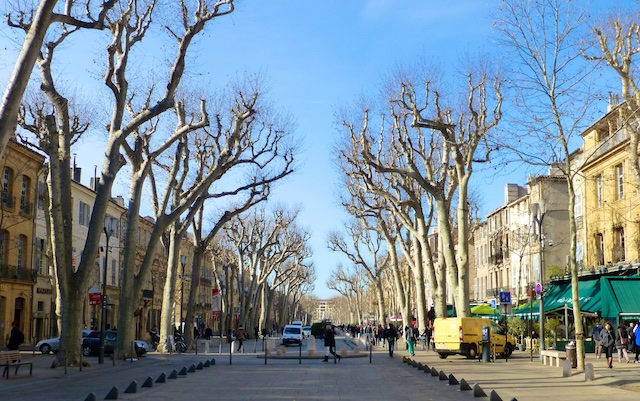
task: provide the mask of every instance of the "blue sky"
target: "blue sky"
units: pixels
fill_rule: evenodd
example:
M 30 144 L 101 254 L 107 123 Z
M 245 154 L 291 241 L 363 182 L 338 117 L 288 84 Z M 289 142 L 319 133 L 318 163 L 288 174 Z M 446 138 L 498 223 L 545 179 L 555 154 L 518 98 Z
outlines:
M 351 104 L 357 98 L 376 95 L 384 76 L 397 66 L 408 66 L 424 59 L 438 64 L 445 70 L 455 70 L 457 62 L 466 55 L 492 50 L 490 14 L 498 1 L 491 0 L 464 0 L 444 1 L 422 0 L 237 0 L 235 13 L 211 23 L 190 52 L 191 71 L 185 77 L 212 85 L 222 85 L 245 72 L 263 74 L 271 99 L 294 117 L 297 126 L 296 133 L 302 140 L 301 168 L 296 174 L 278 187 L 275 195 L 278 201 L 302 207 L 301 224 L 310 231 L 317 277 L 315 294 L 322 298 L 338 295 L 325 286 L 331 270 L 345 258 L 328 250 L 326 244 L 329 232 L 341 229 L 346 218 L 338 204 L 338 175 L 332 150 L 336 140 L 335 113 L 342 106 Z M 67 47 L 74 54 L 58 68 L 68 81 L 91 78 L 100 86 L 103 50 L 90 40 Z M 501 205 L 505 182 L 524 184 L 526 178 L 520 174 L 508 176 L 477 176 L 474 185 L 481 190 L 485 213 Z M 84 170 L 83 184 L 87 184 L 96 163 L 101 169 L 102 155 L 94 140 L 83 141 L 77 151 L 78 163 Z M 6 44 L 0 48 L 0 83 L 3 87 L 12 68 L 17 42 L 11 41 L 14 35 L 3 25 L 0 29 L 0 39 Z M 164 59 L 161 46 L 147 46 L 140 69 Z M 118 191 L 127 198 L 123 175 Z

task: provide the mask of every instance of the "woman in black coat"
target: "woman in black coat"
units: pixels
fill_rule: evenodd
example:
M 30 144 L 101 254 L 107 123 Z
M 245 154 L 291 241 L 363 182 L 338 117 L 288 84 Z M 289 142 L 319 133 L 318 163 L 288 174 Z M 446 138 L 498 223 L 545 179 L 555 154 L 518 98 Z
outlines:
M 335 334 L 331 326 L 327 324 L 324 335 L 325 355 L 323 362 L 328 362 L 329 354 L 333 354 L 340 362 L 341 356 L 336 354 L 335 349 L 336 344 L 335 339 Z

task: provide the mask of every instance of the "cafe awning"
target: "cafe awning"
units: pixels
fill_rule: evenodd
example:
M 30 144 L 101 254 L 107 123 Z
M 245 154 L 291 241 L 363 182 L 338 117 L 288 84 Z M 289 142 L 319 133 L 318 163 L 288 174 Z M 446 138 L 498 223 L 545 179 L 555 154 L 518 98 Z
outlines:
M 550 285 L 548 290 L 544 295 L 544 309 L 546 314 L 559 310 L 572 309 L 573 307 L 572 286 L 570 282 Z M 579 290 L 580 308 L 582 312 L 598 313 L 601 310 L 600 279 L 594 279 L 590 280 L 579 281 Z
M 604 318 L 614 319 L 620 317 L 640 315 L 640 277 L 635 276 L 631 277 L 627 276 L 622 277 L 603 277 L 601 280 L 601 296 L 602 300 L 601 315 Z

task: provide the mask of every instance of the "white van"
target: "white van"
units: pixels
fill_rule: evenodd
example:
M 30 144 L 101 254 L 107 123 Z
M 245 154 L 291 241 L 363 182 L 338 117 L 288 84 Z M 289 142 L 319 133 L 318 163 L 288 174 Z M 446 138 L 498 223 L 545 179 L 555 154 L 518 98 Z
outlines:
M 302 325 L 286 325 L 284 328 L 282 341 L 283 345 L 294 344 L 301 344 L 304 336 L 302 329 Z

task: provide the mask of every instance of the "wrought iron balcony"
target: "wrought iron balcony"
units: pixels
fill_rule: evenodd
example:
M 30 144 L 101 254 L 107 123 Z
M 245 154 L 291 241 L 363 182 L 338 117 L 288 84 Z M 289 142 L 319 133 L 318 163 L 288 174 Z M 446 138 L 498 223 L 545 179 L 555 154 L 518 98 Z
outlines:
M 0 278 L 4 279 L 29 281 L 35 283 L 37 279 L 37 270 L 13 265 L 4 264 L 0 264 Z

